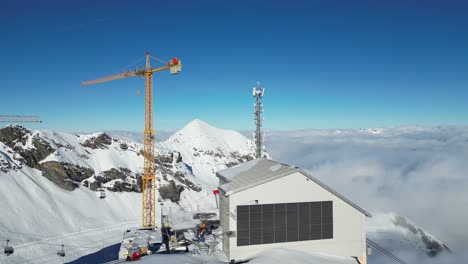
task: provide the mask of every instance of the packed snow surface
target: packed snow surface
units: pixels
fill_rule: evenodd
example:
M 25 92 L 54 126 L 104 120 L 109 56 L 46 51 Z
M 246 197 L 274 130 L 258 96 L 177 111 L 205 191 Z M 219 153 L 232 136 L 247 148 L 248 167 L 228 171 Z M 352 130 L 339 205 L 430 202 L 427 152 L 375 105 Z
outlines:
M 309 254 L 292 250 L 280 249 L 272 249 L 274 250 L 269 250 L 261 254 L 249 262 L 253 264 L 268 264 L 277 263 L 300 264 L 308 263 L 309 264 L 357 264 L 356 260 L 352 258 L 346 258 L 316 253 L 311 253 Z M 194 255 L 188 254 L 154 255 L 146 256 L 139 263 L 162 263 L 185 264 L 205 264 L 228 263 L 228 262 L 220 253 L 212 255 Z

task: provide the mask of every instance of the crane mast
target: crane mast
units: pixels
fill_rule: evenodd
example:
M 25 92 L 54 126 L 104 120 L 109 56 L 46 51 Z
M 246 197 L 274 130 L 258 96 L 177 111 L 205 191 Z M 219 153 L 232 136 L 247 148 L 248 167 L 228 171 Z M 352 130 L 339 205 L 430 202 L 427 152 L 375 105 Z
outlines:
M 152 75 L 149 54 L 147 51 L 146 56 L 145 86 L 145 119 L 144 142 L 144 172 L 142 180 L 142 215 L 143 226 L 146 227 L 155 226 L 155 207 L 156 201 L 155 196 L 156 189 L 155 158 L 154 147 L 155 137 L 153 127 L 153 108 L 152 101 L 153 103 L 152 84 Z
M 83 86 L 111 81 L 133 76 L 140 77 L 144 77 L 145 83 L 145 118 L 144 141 L 143 151 L 144 161 L 144 172 L 142 178 L 142 227 L 156 227 L 156 189 L 155 146 L 155 132 L 153 126 L 153 89 L 152 85 L 153 81 L 153 73 L 166 70 L 170 70 L 170 74 L 178 74 L 181 70 L 182 63 L 179 59 L 175 58 L 169 61 L 166 66 L 152 69 L 150 62 L 151 55 L 146 51 L 146 67 L 143 69 L 140 68 L 134 71 L 130 71 L 115 75 L 105 77 L 90 81 L 82 82 Z
M 40 117 L 38 116 L 29 116 L 11 115 L 0 115 L 0 122 L 35 122 L 42 123 L 42 121 Z

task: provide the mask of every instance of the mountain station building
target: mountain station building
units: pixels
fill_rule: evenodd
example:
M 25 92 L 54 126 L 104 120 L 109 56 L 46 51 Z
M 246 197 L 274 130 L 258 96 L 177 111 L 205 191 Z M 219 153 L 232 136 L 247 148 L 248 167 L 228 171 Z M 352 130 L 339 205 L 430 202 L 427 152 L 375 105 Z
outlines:
M 372 217 L 369 213 L 318 180 L 308 173 L 297 167 L 267 159 L 260 158 L 217 172 L 219 180 L 220 218 L 223 231 L 223 250 L 230 261 L 235 262 L 247 260 L 264 251 L 275 248 L 289 249 L 311 253 L 322 253 L 331 255 L 356 258 L 360 263 L 365 264 L 367 248 L 366 244 L 365 217 Z

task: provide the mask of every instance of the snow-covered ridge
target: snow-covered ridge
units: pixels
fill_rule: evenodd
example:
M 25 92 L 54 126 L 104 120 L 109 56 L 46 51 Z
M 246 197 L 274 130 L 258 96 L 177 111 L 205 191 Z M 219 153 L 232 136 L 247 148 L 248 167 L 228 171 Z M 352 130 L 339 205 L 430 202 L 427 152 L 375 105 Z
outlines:
M 87 174 L 88 178 L 76 177 L 68 175 L 75 182 L 81 182 L 87 187 L 92 186 L 94 190 L 102 186 L 111 190 L 114 183 L 122 182 L 131 184 L 128 189 L 138 190 L 136 185 L 138 177 L 143 171 L 142 145 L 113 137 L 101 132 L 86 134 L 75 134 L 47 131 L 31 131 L 19 126 L 8 126 L 0 131 L 0 150 L 0 162 L 1 170 L 5 172 L 15 169 L 21 169 L 23 165 L 41 170 L 43 174 L 58 183 L 60 179 L 56 179 L 55 174 L 68 173 L 68 166 L 78 170 L 91 169 Z M 205 189 L 212 189 L 218 184 L 214 173 L 219 169 L 234 165 L 252 158 L 253 143 L 236 131 L 224 130 L 213 127 L 198 119 L 191 122 L 164 142 L 159 142 L 156 147 L 157 159 L 162 160 L 167 164 L 172 164 L 174 160 L 168 160 L 167 157 L 177 155 L 181 161 L 189 167 L 189 174 L 193 175 L 199 180 L 194 182 L 190 181 L 194 185 L 202 184 Z M 122 169 L 128 171 L 118 179 L 112 179 L 110 184 L 105 180 L 109 177 L 103 175 L 115 174 L 115 170 L 122 171 Z M 40 152 L 41 156 L 34 153 L 38 148 L 36 141 L 45 143 L 41 148 L 49 150 Z M 161 165 L 160 174 L 169 172 Z M 65 189 L 73 189 L 79 185 L 74 186 L 70 185 Z M 101 184 L 96 185 L 96 180 L 104 180 Z M 187 175 L 184 170 L 183 174 Z
M 20 126 L 9 126 L 0 129 L 0 196 L 2 213 L 0 213 L 0 237 L 9 237 L 13 246 L 17 246 L 35 241 L 39 239 L 48 239 L 55 236 L 60 237 L 47 242 L 72 246 L 83 244 L 83 240 L 92 241 L 112 236 L 117 243 L 126 225 L 119 227 L 102 235 L 71 235 L 66 240 L 62 235 L 129 222 L 138 225 L 141 215 L 141 197 L 139 190 L 143 168 L 142 145 L 137 143 L 110 136 L 105 133 L 77 134 L 40 130 L 32 131 Z M 216 171 L 253 158 L 252 142 L 237 132 L 215 128 L 199 120 L 195 120 L 165 142 L 158 143 L 156 147 L 156 159 L 159 200 L 158 205 L 163 204 L 163 210 L 175 212 L 181 211 L 188 212 L 215 209 L 216 205 L 212 192 L 213 186 L 217 184 Z M 34 246 L 17 247 L 18 254 L 13 255 L 8 259 L 0 258 L 0 263 L 19 263 L 50 251 L 51 247 L 40 243 Z M 99 199 L 95 189 L 104 188 L 107 193 L 106 199 Z M 69 253 L 77 253 L 79 247 L 75 251 L 69 249 Z M 68 261 L 80 255 L 70 256 Z M 105 242 L 113 242 L 111 237 Z M 52 245 L 52 252 L 57 249 Z
M 430 257 L 434 257 L 446 253 L 452 253 L 451 249 L 444 243 L 407 218 L 395 213 L 377 213 L 371 218 L 367 219 L 366 224 L 366 230 L 368 238 L 378 243 L 382 247 L 392 252 L 397 252 L 401 254 L 401 252 L 413 252 L 413 255 L 425 255 Z

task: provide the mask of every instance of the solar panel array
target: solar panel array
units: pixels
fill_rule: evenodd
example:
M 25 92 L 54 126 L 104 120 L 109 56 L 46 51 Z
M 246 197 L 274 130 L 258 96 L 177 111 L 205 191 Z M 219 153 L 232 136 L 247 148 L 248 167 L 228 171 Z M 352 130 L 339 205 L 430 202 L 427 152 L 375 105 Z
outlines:
M 237 245 L 242 246 L 277 243 L 313 240 L 329 239 L 333 239 L 333 205 L 332 201 L 322 201 L 320 202 L 288 203 L 274 204 L 262 204 L 237 206 Z

